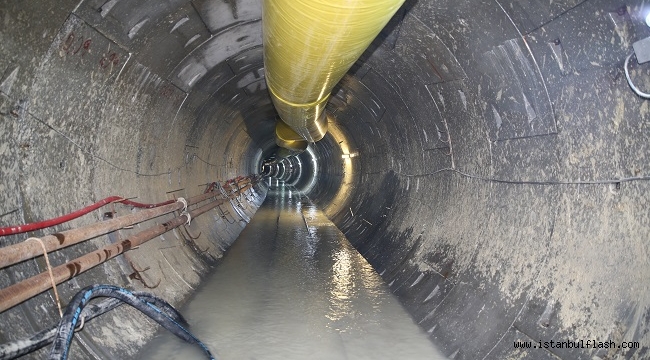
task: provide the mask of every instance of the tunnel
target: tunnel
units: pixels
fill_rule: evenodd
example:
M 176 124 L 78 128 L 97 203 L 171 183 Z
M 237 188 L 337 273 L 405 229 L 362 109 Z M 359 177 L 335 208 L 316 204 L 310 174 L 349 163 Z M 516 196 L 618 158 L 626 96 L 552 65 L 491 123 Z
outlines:
M 257 180 L 249 192 L 180 228 L 162 235 L 57 286 L 63 305 L 88 284 L 108 284 L 154 293 L 177 307 L 186 302 L 218 266 L 272 188 L 286 187 L 304 195 L 334 224 L 374 269 L 432 343 L 449 359 L 648 359 L 650 355 L 650 186 L 650 116 L 648 100 L 634 91 L 650 92 L 647 39 L 650 35 L 650 3 L 645 0 L 407 0 L 333 90 L 326 108 L 330 131 L 298 155 L 280 158 L 274 138 L 277 115 L 265 82 L 261 0 L 84 0 L 28 1 L 5 0 L 0 3 L 0 226 L 31 223 L 67 214 L 110 195 L 152 203 L 200 195 L 208 184 L 251 175 Z M 131 359 L 154 335 L 157 326 L 126 311 L 113 311 L 79 331 L 70 357 L 81 359 Z M 0 344 L 26 338 L 60 319 L 53 293 L 48 290 L 0 313 Z M 47 254 L 55 267 L 176 216 L 169 214 Z M 0 247 L 137 212 L 119 203 L 50 229 L 0 237 Z M 48 271 L 44 255 L 1 268 L 0 289 Z M 513 343 L 588 342 L 618 346 L 515 348 Z M 46 348 L 24 358 L 44 358 Z

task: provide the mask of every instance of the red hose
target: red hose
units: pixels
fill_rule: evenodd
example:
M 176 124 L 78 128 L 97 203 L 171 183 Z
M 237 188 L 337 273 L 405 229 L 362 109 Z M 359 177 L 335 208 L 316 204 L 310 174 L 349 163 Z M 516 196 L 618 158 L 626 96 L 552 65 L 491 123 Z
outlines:
M 108 204 L 113 202 L 117 202 L 139 208 L 153 208 L 174 203 L 177 200 L 170 200 L 162 203 L 154 204 L 145 204 L 131 201 L 118 196 L 112 196 L 101 200 L 89 206 L 65 215 L 51 219 L 38 222 L 21 225 L 0 228 L 0 236 L 4 236 L 18 234 L 37 230 L 61 224 L 80 217 Z
M 33 223 L 15 226 L 5 227 L 0 228 L 0 236 L 4 236 L 18 234 L 38 230 L 45 228 L 50 227 L 64 223 L 80 217 L 108 204 L 113 202 L 117 202 L 139 208 L 144 208 L 148 209 L 162 206 L 174 203 L 177 200 L 170 200 L 165 202 L 154 204 L 145 204 L 132 201 L 116 196 L 112 196 L 101 200 L 91 205 L 71 213 L 51 219 Z M 238 176 L 239 177 L 227 181 L 225 185 L 232 183 L 237 184 L 237 182 L 248 177 Z M 217 183 L 212 182 L 205 192 L 212 191 Z

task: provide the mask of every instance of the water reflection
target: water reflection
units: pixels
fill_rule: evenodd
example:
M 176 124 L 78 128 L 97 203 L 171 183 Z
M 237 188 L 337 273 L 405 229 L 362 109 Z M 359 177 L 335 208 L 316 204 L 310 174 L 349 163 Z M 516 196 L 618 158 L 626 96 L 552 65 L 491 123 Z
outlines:
M 354 284 L 351 272 L 351 261 L 349 252 L 344 249 L 340 249 L 334 253 L 334 263 L 332 267 L 332 271 L 330 291 L 330 300 L 331 302 L 330 311 L 327 316 L 331 321 L 336 321 L 346 316 L 351 313 L 349 301 L 354 294 Z
M 218 266 L 215 272 L 182 311 L 192 326 L 191 330 L 221 359 L 418 359 L 443 359 L 428 340 L 426 334 L 417 327 L 389 291 L 377 273 L 349 243 L 342 233 L 305 197 L 298 192 L 280 187 L 270 192 L 266 201 Z M 204 359 L 201 352 L 163 332 L 138 359 Z

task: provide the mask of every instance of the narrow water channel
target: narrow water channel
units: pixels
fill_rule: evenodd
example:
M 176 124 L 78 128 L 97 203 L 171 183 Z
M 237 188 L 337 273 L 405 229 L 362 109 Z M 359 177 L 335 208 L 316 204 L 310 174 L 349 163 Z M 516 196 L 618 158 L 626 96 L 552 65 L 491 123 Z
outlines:
M 349 243 L 343 234 L 305 197 L 281 186 L 270 190 L 264 203 L 226 255 L 223 261 L 194 297 L 181 310 L 191 325 L 192 332 L 208 346 L 218 359 L 230 360 L 301 359 L 443 359 L 422 330 L 415 324 L 370 265 Z M 139 358 L 146 359 L 203 359 L 204 355 L 197 347 L 178 340 L 170 334 L 160 332 Z

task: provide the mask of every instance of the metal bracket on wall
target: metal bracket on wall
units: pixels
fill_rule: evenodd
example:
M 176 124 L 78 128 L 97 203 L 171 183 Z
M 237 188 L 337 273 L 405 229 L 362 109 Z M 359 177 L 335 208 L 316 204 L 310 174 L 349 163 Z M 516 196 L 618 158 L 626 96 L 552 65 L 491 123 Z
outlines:
M 137 268 L 130 260 L 129 263 L 134 272 L 129 275 L 129 278 L 133 280 L 137 280 L 141 282 L 145 288 L 152 289 L 153 289 L 159 286 L 161 282 L 160 278 L 157 283 L 153 286 L 146 283 L 144 279 L 141 274 L 142 273 L 149 270 L 150 268 L 151 267 L 147 267 L 143 269 L 141 269 Z
M 638 64 L 642 64 L 646 62 L 650 61 L 650 37 L 646 38 L 638 41 L 633 44 L 634 51 L 636 55 L 636 57 Z
M 219 215 L 224 221 L 230 224 L 236 223 L 234 222 L 236 221 L 233 216 L 233 221 L 228 220 L 227 215 L 231 215 L 230 214 L 228 211 L 224 211 L 219 205 L 214 209 L 218 209 Z

